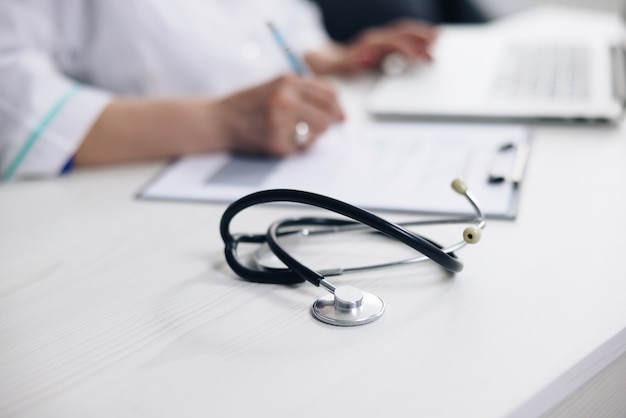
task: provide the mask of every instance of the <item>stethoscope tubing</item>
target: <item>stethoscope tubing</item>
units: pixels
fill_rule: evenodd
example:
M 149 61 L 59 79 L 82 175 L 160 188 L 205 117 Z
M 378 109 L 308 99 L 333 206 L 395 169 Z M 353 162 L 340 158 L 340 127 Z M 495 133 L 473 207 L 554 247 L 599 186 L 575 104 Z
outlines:
M 353 221 L 343 221 L 349 223 L 345 225 L 337 225 L 323 229 L 312 230 L 303 228 L 321 224 L 320 220 L 334 220 L 329 218 L 297 218 L 290 221 L 289 226 L 296 226 L 300 228 L 296 230 L 282 231 L 288 227 L 283 223 L 277 226 L 278 237 L 282 237 L 294 234 L 302 234 L 304 229 L 307 237 L 337 233 L 360 232 L 366 232 L 372 234 L 380 234 L 380 231 L 372 229 L 357 222 Z M 427 256 L 422 255 L 418 256 L 389 262 L 352 267 L 343 267 L 318 270 L 317 272 L 325 277 L 375 270 L 412 264 L 430 260 Z M 475 218 L 459 218 L 457 219 L 448 219 L 436 221 L 431 220 L 427 221 L 417 221 L 401 222 L 396 224 L 404 227 L 409 226 L 440 224 L 451 224 L 466 223 L 475 220 Z M 446 248 L 422 235 L 418 235 L 423 239 L 428 241 L 456 259 L 454 252 L 468 244 L 463 241 Z M 272 271 L 281 271 L 286 269 L 283 267 L 273 267 L 263 266 L 264 269 L 268 269 Z M 262 251 L 262 247 L 257 252 Z
M 298 224 L 296 219 L 273 223 L 266 235 L 234 235 L 230 233 L 230 224 L 233 218 L 244 209 L 259 204 L 281 202 L 298 203 L 317 207 L 331 211 L 368 226 L 393 239 L 397 240 L 419 252 L 450 272 L 456 273 L 462 271 L 463 263 L 452 255 L 445 252 L 435 244 L 397 224 L 388 221 L 372 213 L 342 201 L 315 193 L 290 189 L 274 189 L 260 191 L 243 197 L 232 203 L 223 214 L 220 224 L 220 232 L 225 245 L 225 256 L 230 267 L 239 275 L 245 279 L 258 282 L 292 284 L 306 280 L 317 286 L 324 277 L 300 263 L 283 249 L 279 242 L 280 228 Z M 289 268 L 284 270 L 263 271 L 246 267 L 239 262 L 236 255 L 237 247 L 240 242 L 257 243 L 267 242 L 271 250 Z M 318 218 L 320 225 L 333 226 L 350 225 L 349 221 Z

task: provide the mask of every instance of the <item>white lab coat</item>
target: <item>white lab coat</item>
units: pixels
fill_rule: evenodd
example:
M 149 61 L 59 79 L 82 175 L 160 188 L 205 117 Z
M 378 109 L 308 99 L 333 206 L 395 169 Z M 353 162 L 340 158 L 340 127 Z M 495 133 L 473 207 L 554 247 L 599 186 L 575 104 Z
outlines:
M 316 8 L 302 0 L 0 0 L 0 172 L 4 179 L 58 175 L 71 157 L 99 114 L 115 95 L 166 96 L 199 95 L 219 96 L 272 78 L 289 70 L 288 62 L 269 32 L 266 23 L 269 19 L 283 31 L 294 49 L 301 51 L 316 47 L 327 41 Z

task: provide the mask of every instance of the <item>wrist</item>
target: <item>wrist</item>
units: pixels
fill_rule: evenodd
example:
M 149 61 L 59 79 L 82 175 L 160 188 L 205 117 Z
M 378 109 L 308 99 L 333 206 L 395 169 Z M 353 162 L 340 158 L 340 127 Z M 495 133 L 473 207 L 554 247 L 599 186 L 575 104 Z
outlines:
M 197 103 L 196 109 L 198 122 L 195 136 L 196 148 L 199 146 L 202 151 L 208 151 L 213 152 L 226 151 L 229 149 L 230 137 L 228 126 L 227 116 L 220 101 L 216 100 L 202 100 Z
M 346 48 L 338 44 L 332 44 L 327 45 L 321 49 L 307 53 L 303 57 L 311 69 L 318 75 L 327 75 L 341 73 L 341 64 L 346 54 Z

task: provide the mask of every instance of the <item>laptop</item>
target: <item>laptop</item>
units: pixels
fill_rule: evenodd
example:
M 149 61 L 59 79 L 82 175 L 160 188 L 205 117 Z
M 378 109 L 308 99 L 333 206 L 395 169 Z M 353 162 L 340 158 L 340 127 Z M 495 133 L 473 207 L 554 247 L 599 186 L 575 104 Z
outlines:
M 515 14 L 485 25 L 444 26 L 433 50 L 434 63 L 417 64 L 396 75 L 384 75 L 375 83 L 366 100 L 366 108 L 371 115 L 381 118 L 392 117 L 430 119 L 530 122 L 555 122 L 616 123 L 621 119 L 626 91 L 626 68 L 624 59 L 622 22 L 618 15 L 604 12 L 544 6 Z

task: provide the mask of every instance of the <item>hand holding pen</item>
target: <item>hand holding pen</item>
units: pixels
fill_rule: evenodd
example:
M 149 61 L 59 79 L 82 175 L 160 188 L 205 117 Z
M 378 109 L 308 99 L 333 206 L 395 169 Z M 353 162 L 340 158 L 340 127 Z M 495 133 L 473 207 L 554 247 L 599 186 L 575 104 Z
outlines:
M 247 100 L 254 96 L 254 101 L 245 103 L 242 97 L 243 110 L 252 103 L 264 104 L 263 109 L 256 108 L 264 114 L 256 126 L 256 131 L 249 130 L 250 123 L 242 124 L 238 137 L 242 138 L 239 149 L 247 145 L 252 149 L 260 146 L 265 153 L 276 155 L 285 155 L 308 146 L 334 123 L 341 120 L 345 117 L 334 88 L 324 80 L 313 78 L 314 74 L 305 61 L 298 56 L 290 46 L 283 35 L 271 21 L 267 25 L 275 41 L 285 56 L 292 70 L 298 76 L 286 75 L 268 84 L 244 92 Z M 258 137 L 258 140 L 251 142 L 242 139 Z M 239 97 L 235 95 L 230 101 L 238 101 Z
M 219 101 L 218 104 L 226 119 L 219 122 L 227 129 L 225 136 L 229 142 L 227 148 L 240 152 L 281 156 L 292 154 L 307 148 L 333 124 L 344 119 L 343 111 L 340 106 L 335 90 L 322 80 L 315 78 L 304 78 L 292 74 L 288 74 L 264 84 L 238 92 Z M 306 128 L 301 127 L 304 121 Z

